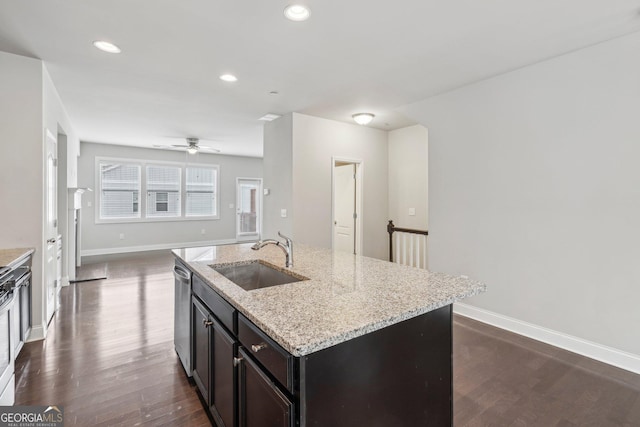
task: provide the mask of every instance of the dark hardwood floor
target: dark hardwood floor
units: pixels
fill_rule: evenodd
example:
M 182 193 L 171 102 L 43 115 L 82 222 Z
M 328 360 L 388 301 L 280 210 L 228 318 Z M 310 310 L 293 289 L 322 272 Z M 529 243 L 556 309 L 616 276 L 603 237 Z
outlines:
M 61 308 L 53 320 L 46 340 L 26 344 L 16 362 L 16 405 L 64 405 L 66 426 L 138 425 L 207 426 L 209 422 L 194 387 L 186 378 L 173 349 L 173 279 L 171 272 L 173 258 L 168 251 L 108 259 L 108 279 L 74 284 L 62 289 Z M 454 323 L 454 426 L 640 426 L 640 376 L 462 317 L 456 317 Z

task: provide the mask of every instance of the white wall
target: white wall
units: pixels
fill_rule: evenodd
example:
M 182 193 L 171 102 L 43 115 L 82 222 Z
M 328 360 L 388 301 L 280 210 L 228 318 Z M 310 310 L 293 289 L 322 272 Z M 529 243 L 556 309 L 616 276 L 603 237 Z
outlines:
M 391 131 L 388 134 L 389 168 L 389 219 L 393 220 L 396 226 L 424 230 L 428 229 L 428 137 L 428 130 L 420 124 Z M 409 208 L 415 209 L 415 215 L 409 215 Z
M 39 60 L 0 52 L 0 68 L 2 72 L 0 83 L 0 115 L 2 122 L 0 126 L 0 157 L 2 164 L 0 171 L 0 194 L 3 200 L 12 201 L 4 204 L 0 216 L 0 248 L 31 247 L 35 249 L 33 259 L 32 314 L 32 339 L 42 338 L 46 332 L 44 321 L 44 297 L 45 291 L 43 274 L 45 261 L 43 255 L 44 231 L 44 169 L 45 155 L 44 132 L 47 127 L 55 134 L 64 125 L 71 145 L 77 142 L 74 131 L 43 63 Z M 76 161 L 68 161 L 67 165 L 73 170 Z
M 332 184 L 331 180 L 332 166 L 332 156 L 363 161 L 363 184 L 364 188 L 362 220 L 363 224 L 363 255 L 384 259 L 388 257 L 388 239 L 386 231 L 388 212 L 388 159 L 387 132 L 367 127 L 293 113 L 293 188 L 294 236 L 297 241 L 312 245 L 330 248 L 332 235 L 332 209 L 331 202 Z
M 576 337 L 639 355 L 640 247 L 640 130 L 638 115 L 640 108 L 640 32 L 477 83 L 406 107 L 402 110 L 429 128 L 429 189 L 430 265 L 433 270 L 468 275 L 488 283 L 487 293 L 469 300 L 474 306 Z
M 198 220 L 124 223 L 95 223 L 96 192 L 83 194 L 81 230 L 83 255 L 93 255 L 159 248 L 164 247 L 191 245 L 198 243 L 205 244 L 214 241 L 236 239 L 236 177 L 262 178 L 262 159 L 258 158 L 204 154 L 200 153 L 195 157 L 188 157 L 189 161 L 204 164 L 216 164 L 220 166 L 220 218 L 215 220 Z M 97 189 L 95 170 L 95 158 L 99 157 L 184 162 L 187 158 L 184 152 L 140 148 L 81 142 L 82 154 L 79 160 L 79 186 Z M 126 237 L 120 240 L 121 232 Z M 203 228 L 206 234 L 200 234 Z M 92 206 L 87 206 L 90 201 Z
M 44 292 L 43 279 L 43 229 L 44 187 L 43 162 L 44 156 L 42 88 L 42 63 L 37 60 L 7 53 L 0 52 L 0 68 L 2 72 L 0 80 L 0 157 L 2 164 L 0 171 L 0 194 L 4 202 L 0 214 L 0 248 L 15 248 L 30 247 L 36 249 L 33 257 L 32 304 L 33 308 L 32 319 L 34 326 L 42 323 L 43 296 Z
M 265 123 L 263 135 L 264 140 L 263 149 L 264 178 L 262 187 L 269 190 L 270 194 L 263 197 L 263 238 L 276 238 L 279 230 L 285 235 L 293 237 L 293 174 L 292 159 L 293 153 L 292 114 L 288 114 L 274 121 Z M 287 218 L 280 217 L 281 209 L 287 209 Z

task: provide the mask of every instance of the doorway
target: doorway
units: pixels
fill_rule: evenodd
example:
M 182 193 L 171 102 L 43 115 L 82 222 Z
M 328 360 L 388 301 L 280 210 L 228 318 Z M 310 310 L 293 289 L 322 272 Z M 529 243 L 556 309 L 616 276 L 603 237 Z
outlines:
M 262 179 L 252 178 L 237 178 L 236 195 L 236 241 L 251 241 L 260 239 L 261 225 L 261 203 Z
M 361 161 L 337 158 L 332 158 L 332 165 L 332 224 L 333 228 L 332 239 L 332 246 L 335 251 L 357 254 L 361 254 L 362 240 L 361 224 L 362 220 L 361 208 L 362 192 L 362 172 L 363 166 Z

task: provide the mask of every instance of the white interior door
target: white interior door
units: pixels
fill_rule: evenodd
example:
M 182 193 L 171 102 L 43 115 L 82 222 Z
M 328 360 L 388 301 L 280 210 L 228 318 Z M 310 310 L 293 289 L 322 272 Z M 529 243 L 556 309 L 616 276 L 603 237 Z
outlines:
M 344 165 L 334 165 L 334 250 L 351 253 L 355 253 L 356 223 L 356 173 L 355 164 L 348 164 Z
M 260 236 L 261 212 L 261 189 L 262 183 L 261 179 L 241 178 L 237 178 L 237 191 L 236 212 L 237 216 L 236 225 L 236 237 L 238 241 L 254 240 L 258 240 Z
M 56 309 L 56 287 L 58 275 L 57 244 L 57 235 L 58 237 L 57 221 L 57 137 L 48 130 L 46 132 L 46 148 L 45 205 L 46 215 L 45 238 L 45 275 L 44 280 L 46 288 L 46 323 L 50 321 Z

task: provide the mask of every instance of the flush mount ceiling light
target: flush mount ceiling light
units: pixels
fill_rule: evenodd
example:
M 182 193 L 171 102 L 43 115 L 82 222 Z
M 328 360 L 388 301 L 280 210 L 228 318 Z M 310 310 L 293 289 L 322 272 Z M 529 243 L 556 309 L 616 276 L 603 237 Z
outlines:
M 366 125 L 370 123 L 373 119 L 375 115 L 371 113 L 357 113 L 352 115 L 352 117 L 356 123 L 360 124 L 361 125 Z
M 219 78 L 224 81 L 227 82 L 235 82 L 238 80 L 237 77 L 231 74 L 224 74 L 219 77 Z
M 284 14 L 287 19 L 294 21 L 304 21 L 308 19 L 310 15 L 310 11 L 308 7 L 304 5 L 300 4 L 289 4 L 284 10 Z
M 93 45 L 98 49 L 108 53 L 121 53 L 121 49 L 119 47 L 112 43 L 106 41 L 98 40 L 93 42 Z

